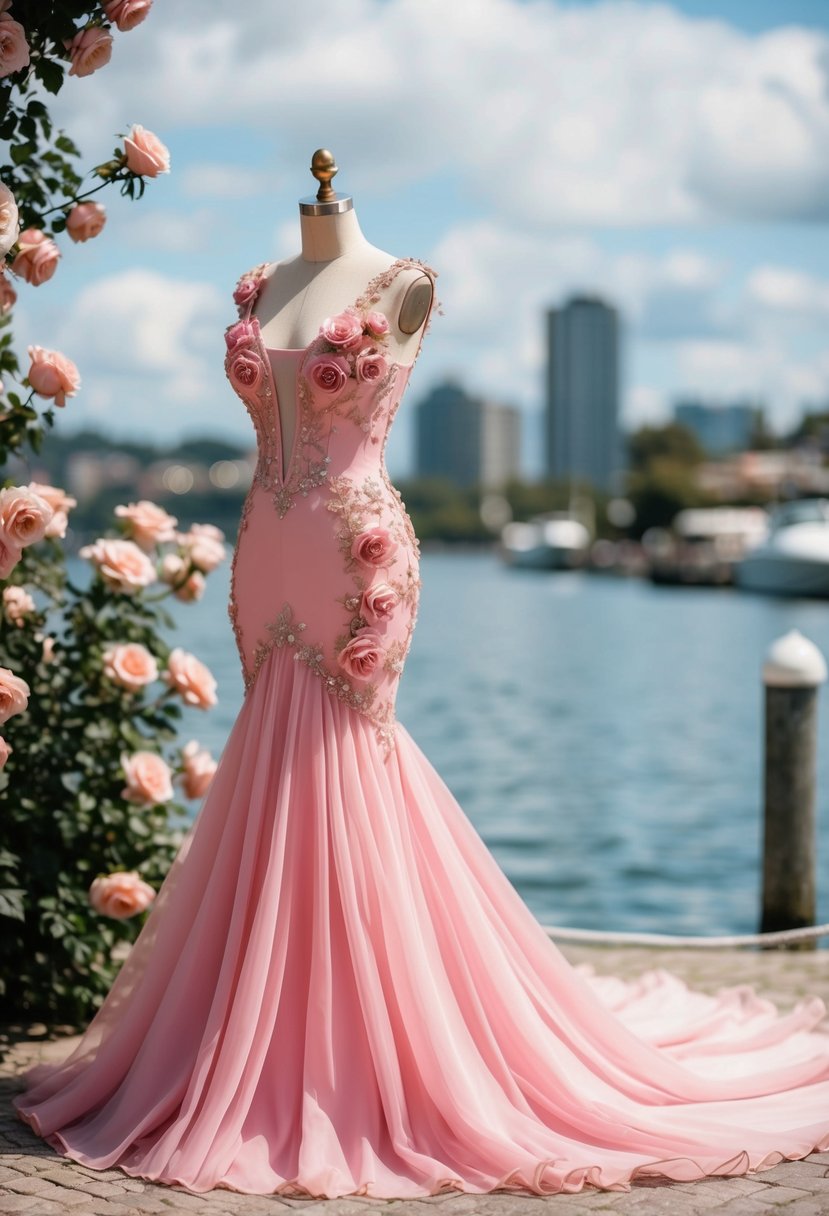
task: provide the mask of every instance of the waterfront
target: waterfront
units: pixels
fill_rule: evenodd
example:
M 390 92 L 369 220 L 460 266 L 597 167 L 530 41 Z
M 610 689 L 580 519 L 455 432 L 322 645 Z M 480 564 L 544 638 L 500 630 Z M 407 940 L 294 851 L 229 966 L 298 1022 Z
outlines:
M 762 792 L 762 661 L 771 640 L 796 627 L 829 656 L 829 611 L 822 601 L 773 599 L 729 589 L 682 589 L 595 573 L 541 574 L 508 570 L 490 553 L 431 552 L 423 554 L 420 614 L 397 701 L 398 715 L 447 783 L 525 900 L 544 923 L 621 930 L 709 933 L 751 932 L 757 929 Z M 210 576 L 203 601 L 172 607 L 180 626 L 173 640 L 206 661 L 219 681 L 220 706 L 206 714 L 187 710 L 184 738 L 197 737 L 218 755 L 242 701 L 242 682 L 226 608 L 229 563 Z M 826 836 L 829 781 L 829 723 L 822 690 L 819 714 L 819 837 Z M 820 920 L 829 920 L 829 879 L 823 862 L 818 877 Z

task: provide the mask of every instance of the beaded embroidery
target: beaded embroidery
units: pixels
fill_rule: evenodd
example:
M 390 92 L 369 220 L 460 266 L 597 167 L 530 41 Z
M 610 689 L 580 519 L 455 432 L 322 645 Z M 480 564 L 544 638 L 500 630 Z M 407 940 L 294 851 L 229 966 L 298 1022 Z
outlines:
M 319 336 L 300 352 L 296 376 L 297 420 L 293 448 L 283 479 L 280 475 L 284 455 L 273 371 L 253 307 L 270 263 L 261 263 L 239 278 L 236 290 L 245 285 L 239 305 L 240 320 L 226 328 L 225 373 L 253 419 L 259 455 L 251 486 L 242 507 L 238 536 L 245 530 L 257 486 L 269 491 L 278 516 L 284 518 L 300 493 L 304 498 L 312 488 L 328 483 L 332 496 L 326 507 L 340 516 L 339 545 L 356 590 L 337 597 L 345 612 L 344 628 L 333 645 L 337 654 L 369 623 L 359 614 L 362 592 L 370 585 L 350 551 L 354 536 L 366 528 L 366 520 L 374 517 L 413 558 L 404 574 L 388 580 L 397 597 L 396 612 L 403 605 L 410 611 L 405 635 L 384 648 L 380 667 L 398 679 L 409 649 L 417 614 L 420 583 L 417 568 L 420 546 L 399 491 L 389 480 L 384 457 L 389 430 L 401 397 L 387 411 L 383 404 L 393 391 L 400 368 L 409 371 L 418 357 L 434 311 L 443 312 L 434 296 L 411 366 L 392 361 L 381 379 L 372 383 L 368 410 L 360 399 L 356 382 L 324 406 L 311 400 L 311 388 L 302 371 L 311 358 L 331 347 Z M 236 560 L 241 542 L 238 537 L 231 562 L 229 613 L 248 693 L 263 663 L 273 647 L 293 646 L 295 659 L 303 662 L 324 681 L 327 690 L 351 707 L 369 716 L 388 755 L 395 743 L 394 696 L 379 700 L 377 684 L 363 680 L 355 687 L 342 671 L 331 672 L 325 664 L 322 646 L 304 641 L 305 622 L 295 620 L 292 605 L 285 600 L 276 618 L 266 625 L 268 635 L 255 646 L 252 671 L 247 669 L 235 595 Z M 379 419 L 385 419 L 377 476 L 366 476 L 359 485 L 346 475 L 330 478 L 328 446 L 335 430 L 333 414 L 361 428 L 375 445 L 380 440 L 374 429 Z M 381 300 L 381 293 L 402 269 L 418 267 L 434 281 L 436 273 L 417 259 L 399 259 L 370 281 L 352 307 L 366 313 Z

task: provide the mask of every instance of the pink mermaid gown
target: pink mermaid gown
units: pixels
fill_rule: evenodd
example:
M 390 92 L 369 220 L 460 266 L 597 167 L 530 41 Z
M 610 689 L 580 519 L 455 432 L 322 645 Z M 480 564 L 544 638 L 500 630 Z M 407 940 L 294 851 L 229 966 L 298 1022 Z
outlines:
M 396 273 L 421 263 L 401 259 L 370 283 L 343 320 L 303 350 L 265 348 L 253 309 L 267 266 L 243 274 L 234 293 L 241 318 L 227 328 L 226 372 L 256 425 L 259 459 L 234 553 L 230 612 L 244 673 L 246 695 L 207 795 L 109 995 L 67 1060 L 30 1069 L 16 1111 L 60 1153 L 84 1163 L 202 1192 L 218 1186 L 251 1193 L 411 1197 L 440 1191 L 626 1189 L 643 1174 L 681 1180 L 758 1170 L 829 1146 L 829 1036 L 816 1029 L 826 1010 L 816 997 L 784 1016 L 744 987 L 705 997 L 666 975 L 653 985 L 595 980 L 571 967 L 521 900 L 441 779 L 395 714 L 395 697 L 415 623 L 419 589 L 418 542 L 384 464 L 385 441 L 412 369 L 384 355 L 382 313 Z M 295 368 L 296 424 L 286 460 L 273 366 Z

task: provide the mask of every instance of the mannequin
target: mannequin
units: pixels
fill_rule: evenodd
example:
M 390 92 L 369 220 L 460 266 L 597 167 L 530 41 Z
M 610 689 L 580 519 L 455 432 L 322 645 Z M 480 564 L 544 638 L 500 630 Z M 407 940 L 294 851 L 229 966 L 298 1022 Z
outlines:
M 304 349 L 318 335 L 320 318 L 339 313 L 352 304 L 373 277 L 387 269 L 396 258 L 369 243 L 361 231 L 351 197 L 334 193 L 330 181 L 338 171 L 331 152 L 319 148 L 312 157 L 311 172 L 321 185 L 316 195 L 300 199 L 301 253 L 269 267 L 255 310 L 263 342 L 269 350 Z M 413 362 L 419 344 L 420 332 L 431 307 L 432 281 L 416 265 L 397 274 L 379 308 L 387 315 L 391 328 L 387 345 L 392 358 L 402 363 Z M 290 451 L 294 435 L 296 408 L 294 377 L 289 363 L 271 360 L 286 451 Z

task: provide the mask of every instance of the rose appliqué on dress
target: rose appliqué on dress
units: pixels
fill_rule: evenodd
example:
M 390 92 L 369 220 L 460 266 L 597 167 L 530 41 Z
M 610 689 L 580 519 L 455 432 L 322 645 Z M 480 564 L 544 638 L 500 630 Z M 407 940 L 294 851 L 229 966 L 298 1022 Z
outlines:
M 325 398 L 337 398 L 349 384 L 378 383 L 388 374 L 389 362 L 384 349 L 387 344 L 390 327 L 387 317 L 375 310 L 361 312 L 353 306 L 338 314 L 326 318 L 321 325 L 318 338 L 313 345 L 314 353 L 305 366 L 304 373 L 306 380 Z

